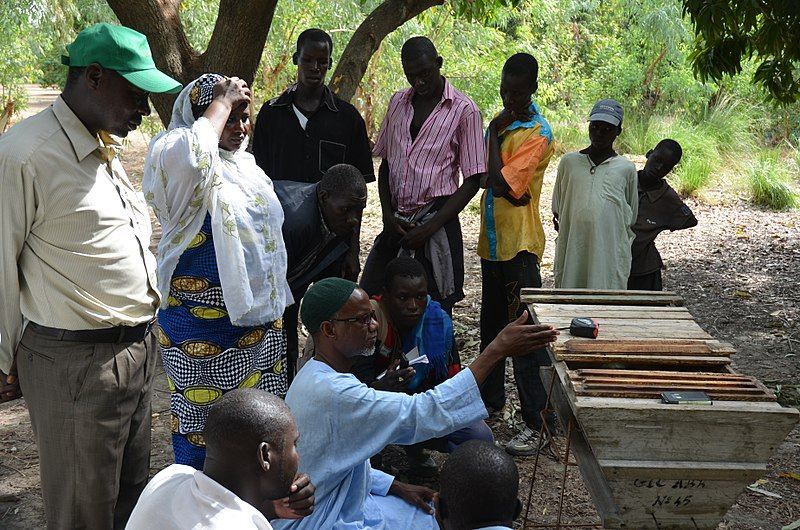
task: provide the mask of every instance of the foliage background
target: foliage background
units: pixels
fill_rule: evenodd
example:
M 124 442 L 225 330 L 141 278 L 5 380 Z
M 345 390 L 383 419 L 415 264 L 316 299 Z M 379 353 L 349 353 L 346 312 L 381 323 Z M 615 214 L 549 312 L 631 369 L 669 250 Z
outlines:
M 782 166 L 781 183 L 794 193 L 800 137 L 800 103 L 781 106 L 768 102 L 765 92 L 751 83 L 756 63 L 744 60 L 742 73 L 705 84 L 694 77 L 688 58 L 696 35 L 678 0 L 520 0 L 515 7 L 504 7 L 499 3 L 472 21 L 459 14 L 464 2 L 431 8 L 389 35 L 372 59 L 353 102 L 362 113 L 374 139 L 391 93 L 406 86 L 399 59 L 401 44 L 410 36 L 424 34 L 434 41 L 444 59 L 444 72 L 454 85 L 475 100 L 487 120 L 501 108 L 497 89 L 503 61 L 520 50 L 535 54 L 540 64 L 538 101 L 555 128 L 560 152 L 581 148 L 587 141 L 585 118 L 594 100 L 614 96 L 625 106 L 626 117 L 618 148 L 624 153 L 643 154 L 661 138 L 670 135 L 683 143 L 686 155 L 672 180 L 686 194 L 699 193 L 721 177 L 738 190 L 737 177 L 748 174 L 765 175 L 763 149 L 775 150 L 774 166 Z M 65 72 L 59 60 L 64 47 L 80 29 L 98 21 L 117 21 L 106 2 L 95 0 L 3 1 L 0 40 L 5 57 L 0 66 L 0 96 L 24 103 L 20 86 L 24 81 L 61 85 Z M 381 0 L 280 0 L 253 88 L 258 104 L 276 95 L 295 78 L 291 57 L 299 31 L 314 26 L 327 30 L 333 37 L 335 62 L 359 24 Z M 218 0 L 182 0 L 182 18 L 192 45 L 202 50 L 211 35 L 219 6 Z M 155 130 L 161 126 L 153 119 L 149 126 Z M 747 170 L 754 164 L 761 168 L 756 172 Z

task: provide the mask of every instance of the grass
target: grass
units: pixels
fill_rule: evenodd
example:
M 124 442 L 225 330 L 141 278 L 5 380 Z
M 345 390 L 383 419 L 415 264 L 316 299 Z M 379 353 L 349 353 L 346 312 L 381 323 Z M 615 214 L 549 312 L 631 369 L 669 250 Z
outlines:
M 566 153 L 579 150 L 587 146 L 589 142 L 588 137 L 588 124 L 584 123 L 557 123 L 553 129 L 553 133 L 556 145 L 554 155 L 558 157 Z
M 793 183 L 785 163 L 781 160 L 778 152 L 765 150 L 749 166 L 746 172 L 747 181 L 751 199 L 754 204 L 773 210 L 783 211 L 797 208 L 800 204 L 800 197 Z
M 711 179 L 713 167 L 712 162 L 705 158 L 697 156 L 684 157 L 684 158 L 673 174 L 670 180 L 672 185 L 681 196 L 692 196 L 702 189 L 707 187 Z

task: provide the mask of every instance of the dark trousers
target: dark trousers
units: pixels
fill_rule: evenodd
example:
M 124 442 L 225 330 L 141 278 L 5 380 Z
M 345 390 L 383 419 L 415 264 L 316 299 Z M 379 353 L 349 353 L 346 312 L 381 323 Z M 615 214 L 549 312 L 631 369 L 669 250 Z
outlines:
M 41 486 L 48 529 L 123 529 L 129 516 L 148 480 L 151 442 L 151 389 L 157 350 L 152 333 L 139 343 L 91 343 L 57 340 L 37 333 L 28 325 L 19 344 L 16 355 L 21 388 L 26 400 L 39 453 Z
M 482 282 L 482 299 L 480 319 L 481 352 L 508 323 L 516 319 L 525 309 L 519 298 L 521 288 L 532 287 L 541 287 L 541 277 L 537 258 L 534 254 L 522 251 L 509 261 L 495 261 L 481 260 Z M 529 426 L 539 428 L 542 424 L 540 412 L 546 406 L 547 392 L 539 376 L 539 367 L 551 364 L 545 348 L 532 351 L 529 355 L 513 358 L 513 369 L 521 406 L 523 420 Z M 505 405 L 506 397 L 504 384 L 505 378 L 505 360 L 496 366 L 482 386 L 481 393 L 485 405 L 498 410 Z
M 455 286 L 455 292 L 443 300 L 439 290 L 434 280 L 432 263 L 417 250 L 415 258 L 423 265 L 427 275 L 428 291 L 432 299 L 440 303 L 442 307 L 448 314 L 452 315 L 452 309 L 455 304 L 464 298 L 463 288 L 464 274 L 463 241 L 460 223 L 457 217 L 443 226 L 449 240 Z M 380 294 L 383 288 L 384 280 L 384 271 L 389 262 L 398 256 L 401 246 L 401 236 L 395 233 L 381 232 L 376 238 L 366 261 L 359 286 L 371 296 Z M 448 197 L 439 198 L 443 204 Z
M 637 275 L 630 275 L 628 282 L 628 290 L 639 290 L 662 291 L 663 289 L 661 270 L 660 269 L 649 274 Z

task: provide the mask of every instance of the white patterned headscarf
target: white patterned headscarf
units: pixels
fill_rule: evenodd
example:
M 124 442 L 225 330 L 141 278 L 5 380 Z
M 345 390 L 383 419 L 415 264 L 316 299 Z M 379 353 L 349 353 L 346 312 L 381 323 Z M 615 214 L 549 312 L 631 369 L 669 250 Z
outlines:
M 224 302 L 232 323 L 241 326 L 259 325 L 279 319 L 293 300 L 286 277 L 287 257 L 281 230 L 284 216 L 270 179 L 256 164 L 253 156 L 245 151 L 246 141 L 235 153 L 218 148 L 219 138 L 210 121 L 204 117 L 194 119 L 192 99 L 196 106 L 208 92 L 208 88 L 224 77 L 217 74 L 206 74 L 184 88 L 175 102 L 169 128 L 151 141 L 145 165 L 142 185 L 146 200 L 153 208 L 162 226 L 163 234 L 158 246 L 158 282 L 162 297 L 162 308 L 181 302 L 169 296 L 173 273 L 180 257 L 201 229 L 207 212 L 211 215 L 212 233 Z

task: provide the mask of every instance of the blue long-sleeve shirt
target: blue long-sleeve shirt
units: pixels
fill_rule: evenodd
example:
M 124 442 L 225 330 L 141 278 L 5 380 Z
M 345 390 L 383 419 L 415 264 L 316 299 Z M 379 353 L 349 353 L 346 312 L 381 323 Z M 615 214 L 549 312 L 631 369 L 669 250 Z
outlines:
M 474 376 L 470 370 L 465 370 L 429 391 L 413 395 L 401 393 L 377 391 L 360 382 L 354 375 L 338 372 L 322 362 L 311 360 L 298 372 L 285 399 L 295 417 L 300 435 L 298 447 L 301 471 L 308 473 L 316 487 L 316 507 L 311 515 L 299 521 L 273 521 L 276 530 L 289 529 L 438 529 L 434 517 L 387 493 L 395 477 L 371 468 L 369 458 L 390 444 L 411 444 L 442 436 L 487 417 Z

